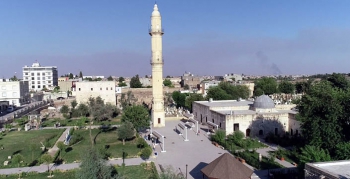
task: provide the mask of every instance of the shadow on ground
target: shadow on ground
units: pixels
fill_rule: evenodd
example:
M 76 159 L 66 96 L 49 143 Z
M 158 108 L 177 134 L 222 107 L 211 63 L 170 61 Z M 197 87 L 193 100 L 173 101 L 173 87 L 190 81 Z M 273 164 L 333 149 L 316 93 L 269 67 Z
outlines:
M 202 162 L 200 162 L 197 166 L 192 169 L 189 173 L 192 177 L 196 179 L 199 179 L 203 178 L 203 174 L 201 173 L 201 169 L 202 169 L 209 164 Z

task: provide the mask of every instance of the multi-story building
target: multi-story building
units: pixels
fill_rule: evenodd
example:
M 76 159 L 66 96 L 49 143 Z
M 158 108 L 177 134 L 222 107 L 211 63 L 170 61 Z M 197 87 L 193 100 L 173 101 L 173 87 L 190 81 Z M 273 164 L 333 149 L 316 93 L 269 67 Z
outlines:
M 20 81 L 0 80 L 0 101 L 8 101 L 10 106 L 11 105 L 20 106 L 29 102 L 30 100 L 29 85 L 27 81 Z
M 200 86 L 200 90 L 204 97 L 205 96 L 206 96 L 208 91 L 210 87 L 219 86 L 217 85 L 221 82 L 217 81 L 204 81 L 202 82 L 201 82 Z
M 183 87 L 188 86 L 190 90 L 198 90 L 198 86 L 202 80 L 202 78 L 197 76 L 195 76 L 189 72 L 185 72 L 185 75 L 184 73 L 182 77 L 181 75 L 181 87 Z
M 51 88 L 55 86 L 58 86 L 58 76 L 57 67 L 55 66 L 41 66 L 38 62 L 34 62 L 31 67 L 27 66 L 23 67 L 23 80 L 29 82 L 29 87 L 30 91 L 39 91 L 45 88 Z
M 113 81 L 81 81 L 79 82 L 75 82 L 75 88 L 73 88 L 73 94 L 74 92 L 76 96 L 76 100 L 79 104 L 82 103 L 87 103 L 89 98 L 91 97 L 95 98 L 99 96 L 103 99 L 105 103 L 109 103 L 113 105 L 116 105 L 116 89 L 115 82 Z

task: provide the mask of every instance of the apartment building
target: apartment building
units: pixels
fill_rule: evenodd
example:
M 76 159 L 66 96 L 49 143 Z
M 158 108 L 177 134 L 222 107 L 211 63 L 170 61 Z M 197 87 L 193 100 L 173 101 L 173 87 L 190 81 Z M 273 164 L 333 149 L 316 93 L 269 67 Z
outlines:
M 58 86 L 58 76 L 57 67 L 55 66 L 42 66 L 37 62 L 36 62 L 31 65 L 33 66 L 24 66 L 23 69 L 23 81 L 28 81 L 29 83 L 29 90 L 32 91 L 40 91 L 45 88 L 51 88 L 55 86 Z

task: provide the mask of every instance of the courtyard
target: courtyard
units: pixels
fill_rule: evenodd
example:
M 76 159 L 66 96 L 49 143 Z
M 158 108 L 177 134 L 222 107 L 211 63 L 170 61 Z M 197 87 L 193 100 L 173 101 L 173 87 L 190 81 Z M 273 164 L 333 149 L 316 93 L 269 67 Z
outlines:
M 179 128 L 178 124 L 180 120 L 173 119 L 171 120 L 166 120 L 165 127 L 159 128 L 152 128 L 156 131 L 165 136 L 165 152 L 161 152 L 161 144 L 156 146 L 155 150 L 158 154 L 158 156 L 152 160 L 158 165 L 162 165 L 163 167 L 172 166 L 177 172 L 181 172 L 186 176 L 186 164 L 187 166 L 188 178 L 202 178 L 202 173 L 199 171 L 204 167 L 222 154 L 227 152 L 227 151 L 213 145 L 209 139 L 206 133 L 207 126 L 199 125 L 200 130 L 200 134 L 196 135 L 194 127 L 193 130 L 188 130 L 188 141 L 184 141 L 185 135 L 180 135 L 174 130 L 176 125 L 178 130 Z

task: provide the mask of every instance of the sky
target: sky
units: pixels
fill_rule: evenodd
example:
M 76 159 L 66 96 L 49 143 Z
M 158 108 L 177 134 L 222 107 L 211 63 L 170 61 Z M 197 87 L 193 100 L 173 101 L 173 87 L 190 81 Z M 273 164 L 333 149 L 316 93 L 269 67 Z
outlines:
M 162 26 L 165 32 L 163 36 L 163 55 L 164 61 L 163 76 L 181 76 L 184 72 L 189 72 L 195 75 L 221 75 L 232 73 L 251 75 L 269 75 L 278 74 L 285 75 L 330 73 L 334 72 L 343 73 L 349 73 L 350 59 L 350 1 L 346 0 L 333 1 L 329 0 L 298 0 L 290 1 L 268 0 L 246 0 L 242 1 L 226 0 L 158 0 L 157 4 L 162 17 Z M 150 19 L 155 0 L 73 0 L 48 1 L 44 0 L 2 0 L 0 6 L 0 78 L 8 78 L 16 74 L 22 78 L 22 67 L 32 65 L 36 60 L 43 66 L 57 66 L 59 75 L 70 73 L 77 74 L 82 71 L 84 75 L 124 76 L 129 77 L 139 74 L 140 76 L 151 75 L 151 38 L 148 33 Z

